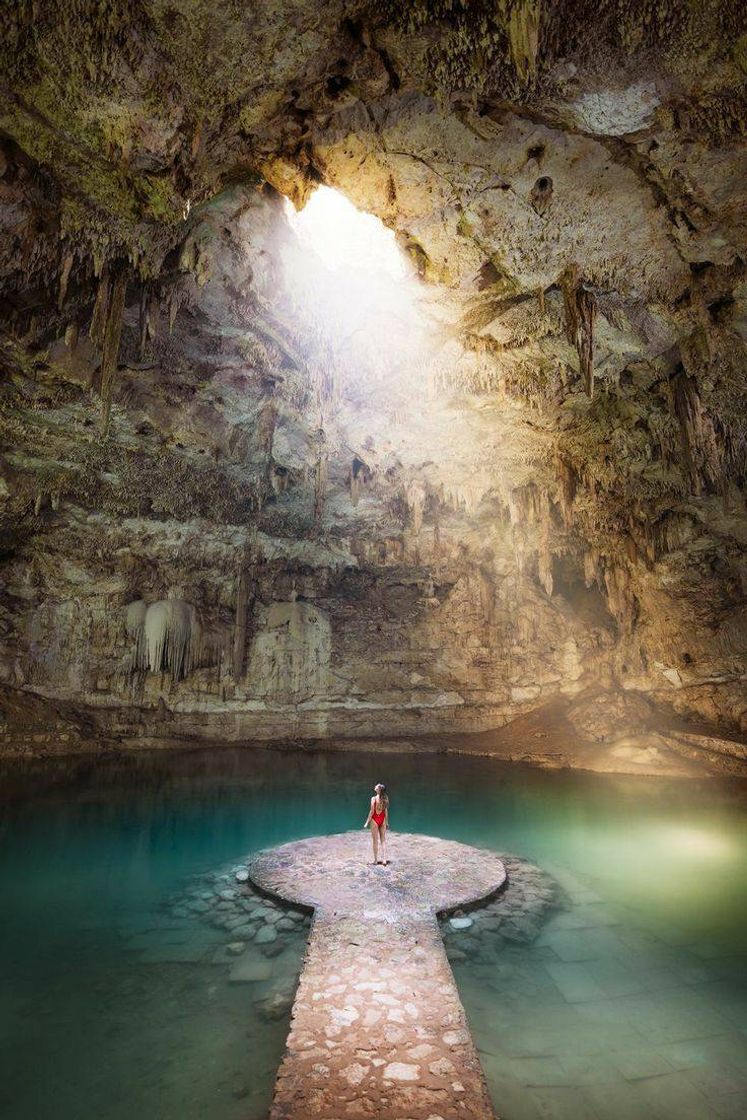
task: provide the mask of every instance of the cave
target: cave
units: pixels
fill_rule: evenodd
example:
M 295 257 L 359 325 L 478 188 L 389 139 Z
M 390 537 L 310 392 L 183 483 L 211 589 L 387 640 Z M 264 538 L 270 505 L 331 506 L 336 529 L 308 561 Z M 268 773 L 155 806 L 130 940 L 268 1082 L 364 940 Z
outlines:
M 233 1118 L 366 1116 L 375 1080 L 382 1118 L 402 1120 L 408 1091 L 414 1116 L 586 1117 L 742 1115 L 747 1069 L 732 1028 L 747 1001 L 736 979 L 747 894 L 732 886 L 747 858 L 739 817 L 747 768 L 747 9 L 735 0 L 416 0 L 281 0 L 271 5 L 183 0 L 73 4 L 48 0 L 3 11 L 0 140 L 0 808 L 8 814 L 0 890 L 17 891 L 18 913 L 0 946 L 25 979 L 0 988 L 12 1012 L 50 998 L 59 1049 L 39 1025 L 6 1048 L 14 1066 L 0 1097 L 11 1120 L 78 1117 L 81 1084 L 96 1115 Z M 503 852 L 508 888 L 433 911 L 440 931 L 477 1048 L 460 1069 L 484 1067 L 487 1088 L 471 1113 L 446 1054 L 423 1041 L 376 1061 L 360 1042 L 345 1065 L 316 1054 L 317 1105 L 271 1098 L 311 911 L 252 887 L 256 849 L 354 827 L 339 805 L 387 774 L 400 827 Z M 62 961 L 86 955 L 77 1023 L 110 981 L 115 992 L 103 1032 L 62 1031 L 72 992 L 27 932 L 41 913 L 37 888 L 61 914 L 50 935 Z M 675 978 L 695 993 L 686 1007 L 719 1038 L 694 1061 Z M 504 1018 L 480 987 L 480 971 L 495 967 L 516 984 Z M 130 1040 L 100 1084 L 83 1069 L 85 1048 L 109 1067 L 107 1037 Z M 64 1085 L 49 1073 L 29 1084 L 37 1036 L 46 1060 L 76 1071 Z M 99 853 L 69 896 L 54 893 L 90 843 Z M 211 1030 L 210 959 L 227 1024 L 219 1039 Z M 154 983 L 126 971 L 115 948 L 124 940 Z M 121 925 L 112 868 L 132 869 Z M 200 1090 L 200 1044 L 210 1034 L 214 1067 Z M 193 1011 L 190 1029 L 168 1017 L 182 992 Z M 151 837 L 157 873 L 127 833 Z M 625 851 L 608 896 L 600 885 L 615 853 Z M 159 1025 L 136 1039 L 138 1006 Z M 170 1044 L 184 1048 L 187 1073 L 172 1070 Z M 236 1073 L 245 1031 L 255 1057 Z M 609 1034 L 604 1061 L 593 1047 L 594 1030 Z M 247 1028 L 240 997 L 256 994 Z M 453 828 L 439 813 L 457 799 Z M 691 876 L 698 905 L 683 901 Z

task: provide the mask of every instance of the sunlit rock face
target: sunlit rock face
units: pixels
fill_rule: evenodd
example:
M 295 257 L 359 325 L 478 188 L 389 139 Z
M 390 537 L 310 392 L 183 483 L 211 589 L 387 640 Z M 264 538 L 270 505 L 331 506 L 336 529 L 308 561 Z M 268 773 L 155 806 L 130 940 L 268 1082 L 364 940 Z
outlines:
M 80 25 L 64 5 L 9 17 L 0 164 L 1 514 L 0 673 L 14 713 L 23 697 L 57 703 L 68 722 L 129 740 L 372 737 L 489 730 L 558 700 L 571 705 L 581 734 L 599 742 L 591 695 L 627 693 L 640 703 L 611 702 L 610 712 L 696 715 L 730 733 L 747 730 L 745 422 L 745 18 L 741 5 L 595 5 L 593 27 L 584 4 L 416 5 L 279 4 L 247 16 L 195 3 L 151 7 L 147 20 L 115 5 L 105 25 Z

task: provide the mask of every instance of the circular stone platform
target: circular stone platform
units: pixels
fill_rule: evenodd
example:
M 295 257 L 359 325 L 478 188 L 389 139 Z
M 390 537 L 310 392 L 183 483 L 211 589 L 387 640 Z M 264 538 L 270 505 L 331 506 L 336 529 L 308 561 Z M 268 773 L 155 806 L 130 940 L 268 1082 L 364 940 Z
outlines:
M 390 863 L 386 867 L 373 865 L 370 832 L 361 830 L 293 842 L 258 853 L 249 864 L 250 878 L 257 887 L 288 902 L 293 902 L 318 910 L 333 910 L 353 915 L 367 913 L 375 906 L 386 912 L 389 921 L 422 913 L 434 914 L 481 903 L 499 891 L 506 882 L 505 866 L 495 853 L 456 842 L 418 834 L 390 833 L 388 840 Z
M 271 1119 L 369 1120 L 374 1113 L 378 1120 L 490 1120 L 494 1116 L 483 1075 L 446 955 L 436 918 L 437 913 L 480 904 L 495 895 L 507 881 L 505 867 L 495 853 L 428 836 L 393 833 L 387 838 L 391 863 L 385 867 L 371 864 L 371 838 L 364 830 L 300 841 L 258 853 L 249 864 L 250 879 L 261 891 L 315 910 L 310 940 L 294 1006 L 286 1051 L 277 1077 Z

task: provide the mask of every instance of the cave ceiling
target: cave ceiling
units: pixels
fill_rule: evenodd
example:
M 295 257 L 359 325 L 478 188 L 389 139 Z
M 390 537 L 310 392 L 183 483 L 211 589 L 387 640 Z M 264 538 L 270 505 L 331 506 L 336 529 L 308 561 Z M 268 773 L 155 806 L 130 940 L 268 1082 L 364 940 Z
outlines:
M 599 687 L 631 690 L 724 726 L 747 730 L 746 414 L 747 261 L 747 16 L 741 3 L 429 0 L 412 4 L 177 0 L 89 5 L 48 1 L 3 9 L 0 103 L 0 564 L 0 678 L 9 687 L 112 709 L 163 705 L 164 651 L 148 652 L 156 615 L 125 615 L 129 604 L 187 603 L 162 621 L 189 650 L 173 673 L 167 703 L 179 712 L 256 713 L 245 734 L 304 736 L 299 705 L 316 735 L 336 730 L 335 711 L 364 731 L 491 727 L 556 697 Z M 305 243 L 298 219 L 318 189 L 332 189 L 381 224 L 402 260 L 402 275 L 390 279 L 363 250 L 335 269 Z

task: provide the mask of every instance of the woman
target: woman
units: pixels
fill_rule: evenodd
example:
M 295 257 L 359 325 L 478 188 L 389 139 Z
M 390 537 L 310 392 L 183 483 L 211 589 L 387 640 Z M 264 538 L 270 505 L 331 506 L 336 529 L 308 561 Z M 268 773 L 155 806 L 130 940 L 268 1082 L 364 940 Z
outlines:
M 389 800 L 384 783 L 378 783 L 374 788 L 374 795 L 371 799 L 369 814 L 363 827 L 368 828 L 370 824 L 373 846 L 374 864 L 387 865 L 389 861 L 386 857 L 386 834 L 388 827 L 388 812 Z M 381 846 L 381 859 L 379 859 L 379 842 Z

